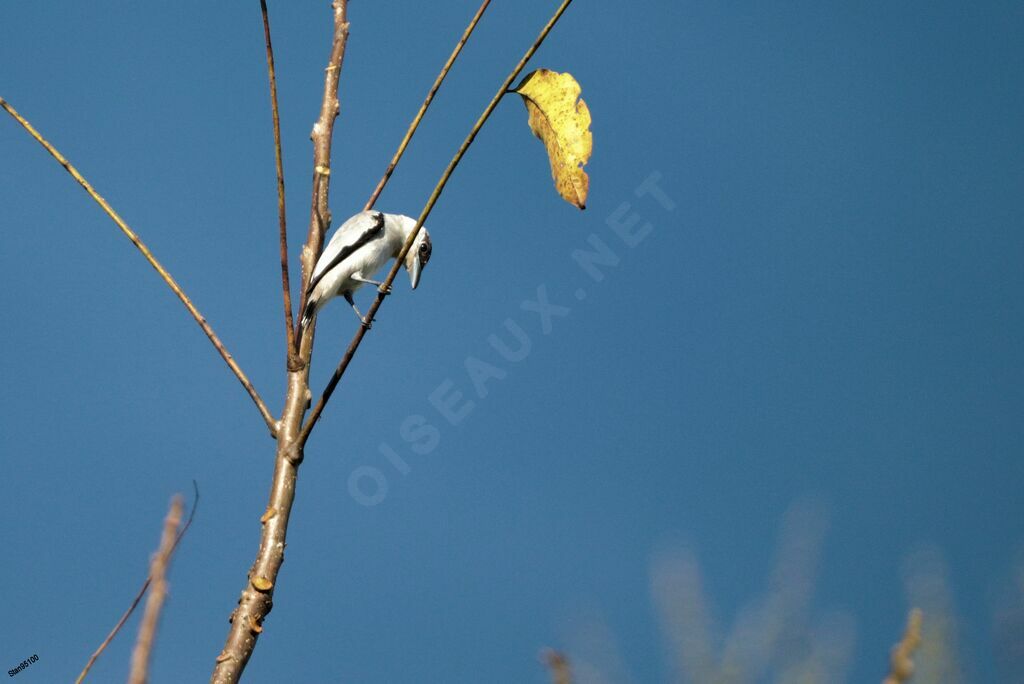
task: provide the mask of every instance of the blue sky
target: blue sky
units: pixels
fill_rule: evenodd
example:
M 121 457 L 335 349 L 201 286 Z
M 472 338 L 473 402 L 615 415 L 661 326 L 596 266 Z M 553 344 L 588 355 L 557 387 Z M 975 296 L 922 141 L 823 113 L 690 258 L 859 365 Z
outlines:
M 694 662 L 669 625 L 699 573 L 718 651 L 769 596 L 785 602 L 788 630 L 763 681 L 824 638 L 837 653 L 828 681 L 879 681 L 912 597 L 941 606 L 956 619 L 957 661 L 966 681 L 1011 681 L 1022 674 L 1004 648 L 1024 597 L 1014 584 L 1024 549 L 1024 383 L 1024 165 L 1024 17 L 1017 3 L 615 3 L 575 2 L 530 65 L 574 73 L 595 119 L 590 202 L 580 213 L 555 196 L 542 146 L 530 134 L 521 102 L 506 99 L 475 143 L 430 218 L 434 255 L 415 294 L 401 278 L 309 444 L 275 603 L 246 682 L 544 682 L 540 647 L 565 648 L 584 681 L 672 682 L 678 660 Z M 170 496 L 200 482 L 201 509 L 174 562 L 152 681 L 202 681 L 208 674 L 255 551 L 272 468 L 273 444 L 246 395 L 174 297 L 98 208 L 13 120 L 0 120 L 0 198 L 3 208 L 0 428 L 2 532 L 0 670 L 40 655 L 18 682 L 70 681 L 119 615 L 142 580 Z M 284 395 L 273 158 L 258 3 L 91 4 L 15 3 L 0 9 L 0 92 L 58 146 L 141 235 L 198 304 L 275 412 Z M 341 219 L 362 207 L 427 88 L 478 3 L 353 3 L 332 174 L 332 210 Z M 463 136 L 556 3 L 493 3 L 377 206 L 415 216 Z M 305 235 L 311 170 L 308 136 L 318 108 L 330 32 L 326 2 L 271 5 L 278 69 L 293 257 Z M 354 317 L 339 302 L 321 314 L 312 377 L 322 387 L 353 331 Z M 135 621 L 94 669 L 95 682 L 125 677 Z M 596 281 L 571 255 L 601 240 L 619 260 Z M 454 426 L 430 400 L 439 387 L 474 403 Z M 438 444 L 418 454 L 402 438 L 403 422 L 433 425 Z M 514 340 L 508 324 L 530 339 L 522 360 L 504 360 L 488 339 Z M 561 310 L 546 323 L 530 306 L 540 289 Z M 482 398 L 467 372 L 467 360 L 494 373 Z M 643 239 L 629 247 L 613 226 L 635 216 Z

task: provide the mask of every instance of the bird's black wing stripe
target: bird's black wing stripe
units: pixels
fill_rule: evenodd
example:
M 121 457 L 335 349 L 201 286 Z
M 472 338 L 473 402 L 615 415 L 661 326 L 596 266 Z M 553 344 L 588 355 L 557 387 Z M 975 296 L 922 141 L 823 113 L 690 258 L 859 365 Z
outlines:
M 311 279 L 310 283 L 307 289 L 307 295 L 311 292 L 325 275 L 332 269 L 340 263 L 352 253 L 383 233 L 384 225 L 384 215 L 380 212 L 376 212 L 374 216 L 374 225 L 367 229 L 355 242 L 341 250 L 322 272 L 317 276 Z

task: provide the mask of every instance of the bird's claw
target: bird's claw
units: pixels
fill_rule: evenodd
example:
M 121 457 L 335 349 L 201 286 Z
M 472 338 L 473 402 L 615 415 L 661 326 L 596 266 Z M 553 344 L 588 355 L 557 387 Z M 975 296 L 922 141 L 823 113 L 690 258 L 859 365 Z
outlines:
M 365 316 L 361 318 L 362 325 L 366 330 L 370 330 L 372 327 L 372 323 L 373 321 Z
M 379 293 L 386 296 L 392 294 L 392 287 L 383 282 L 378 288 Z

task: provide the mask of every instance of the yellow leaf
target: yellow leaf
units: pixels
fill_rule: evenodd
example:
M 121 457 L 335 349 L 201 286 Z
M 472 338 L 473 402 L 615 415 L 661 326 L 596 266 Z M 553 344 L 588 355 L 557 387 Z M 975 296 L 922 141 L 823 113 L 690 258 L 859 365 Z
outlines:
M 514 90 L 523 97 L 529 116 L 528 123 L 534 134 L 544 142 L 547 150 L 557 191 L 567 201 L 581 209 L 585 209 L 590 180 L 582 167 L 590 158 L 592 151 L 591 115 L 586 104 L 580 97 L 581 88 L 569 72 L 559 73 L 544 69 L 539 69 L 526 76 Z

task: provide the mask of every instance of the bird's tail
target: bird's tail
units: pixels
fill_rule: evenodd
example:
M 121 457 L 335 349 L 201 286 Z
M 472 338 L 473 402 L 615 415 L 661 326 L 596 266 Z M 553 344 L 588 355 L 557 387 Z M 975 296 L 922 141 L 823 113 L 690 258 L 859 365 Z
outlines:
M 305 306 L 303 312 L 300 325 L 303 330 L 310 324 L 317 311 L 317 306 L 320 301 L 318 297 L 311 293 L 308 298 Z

